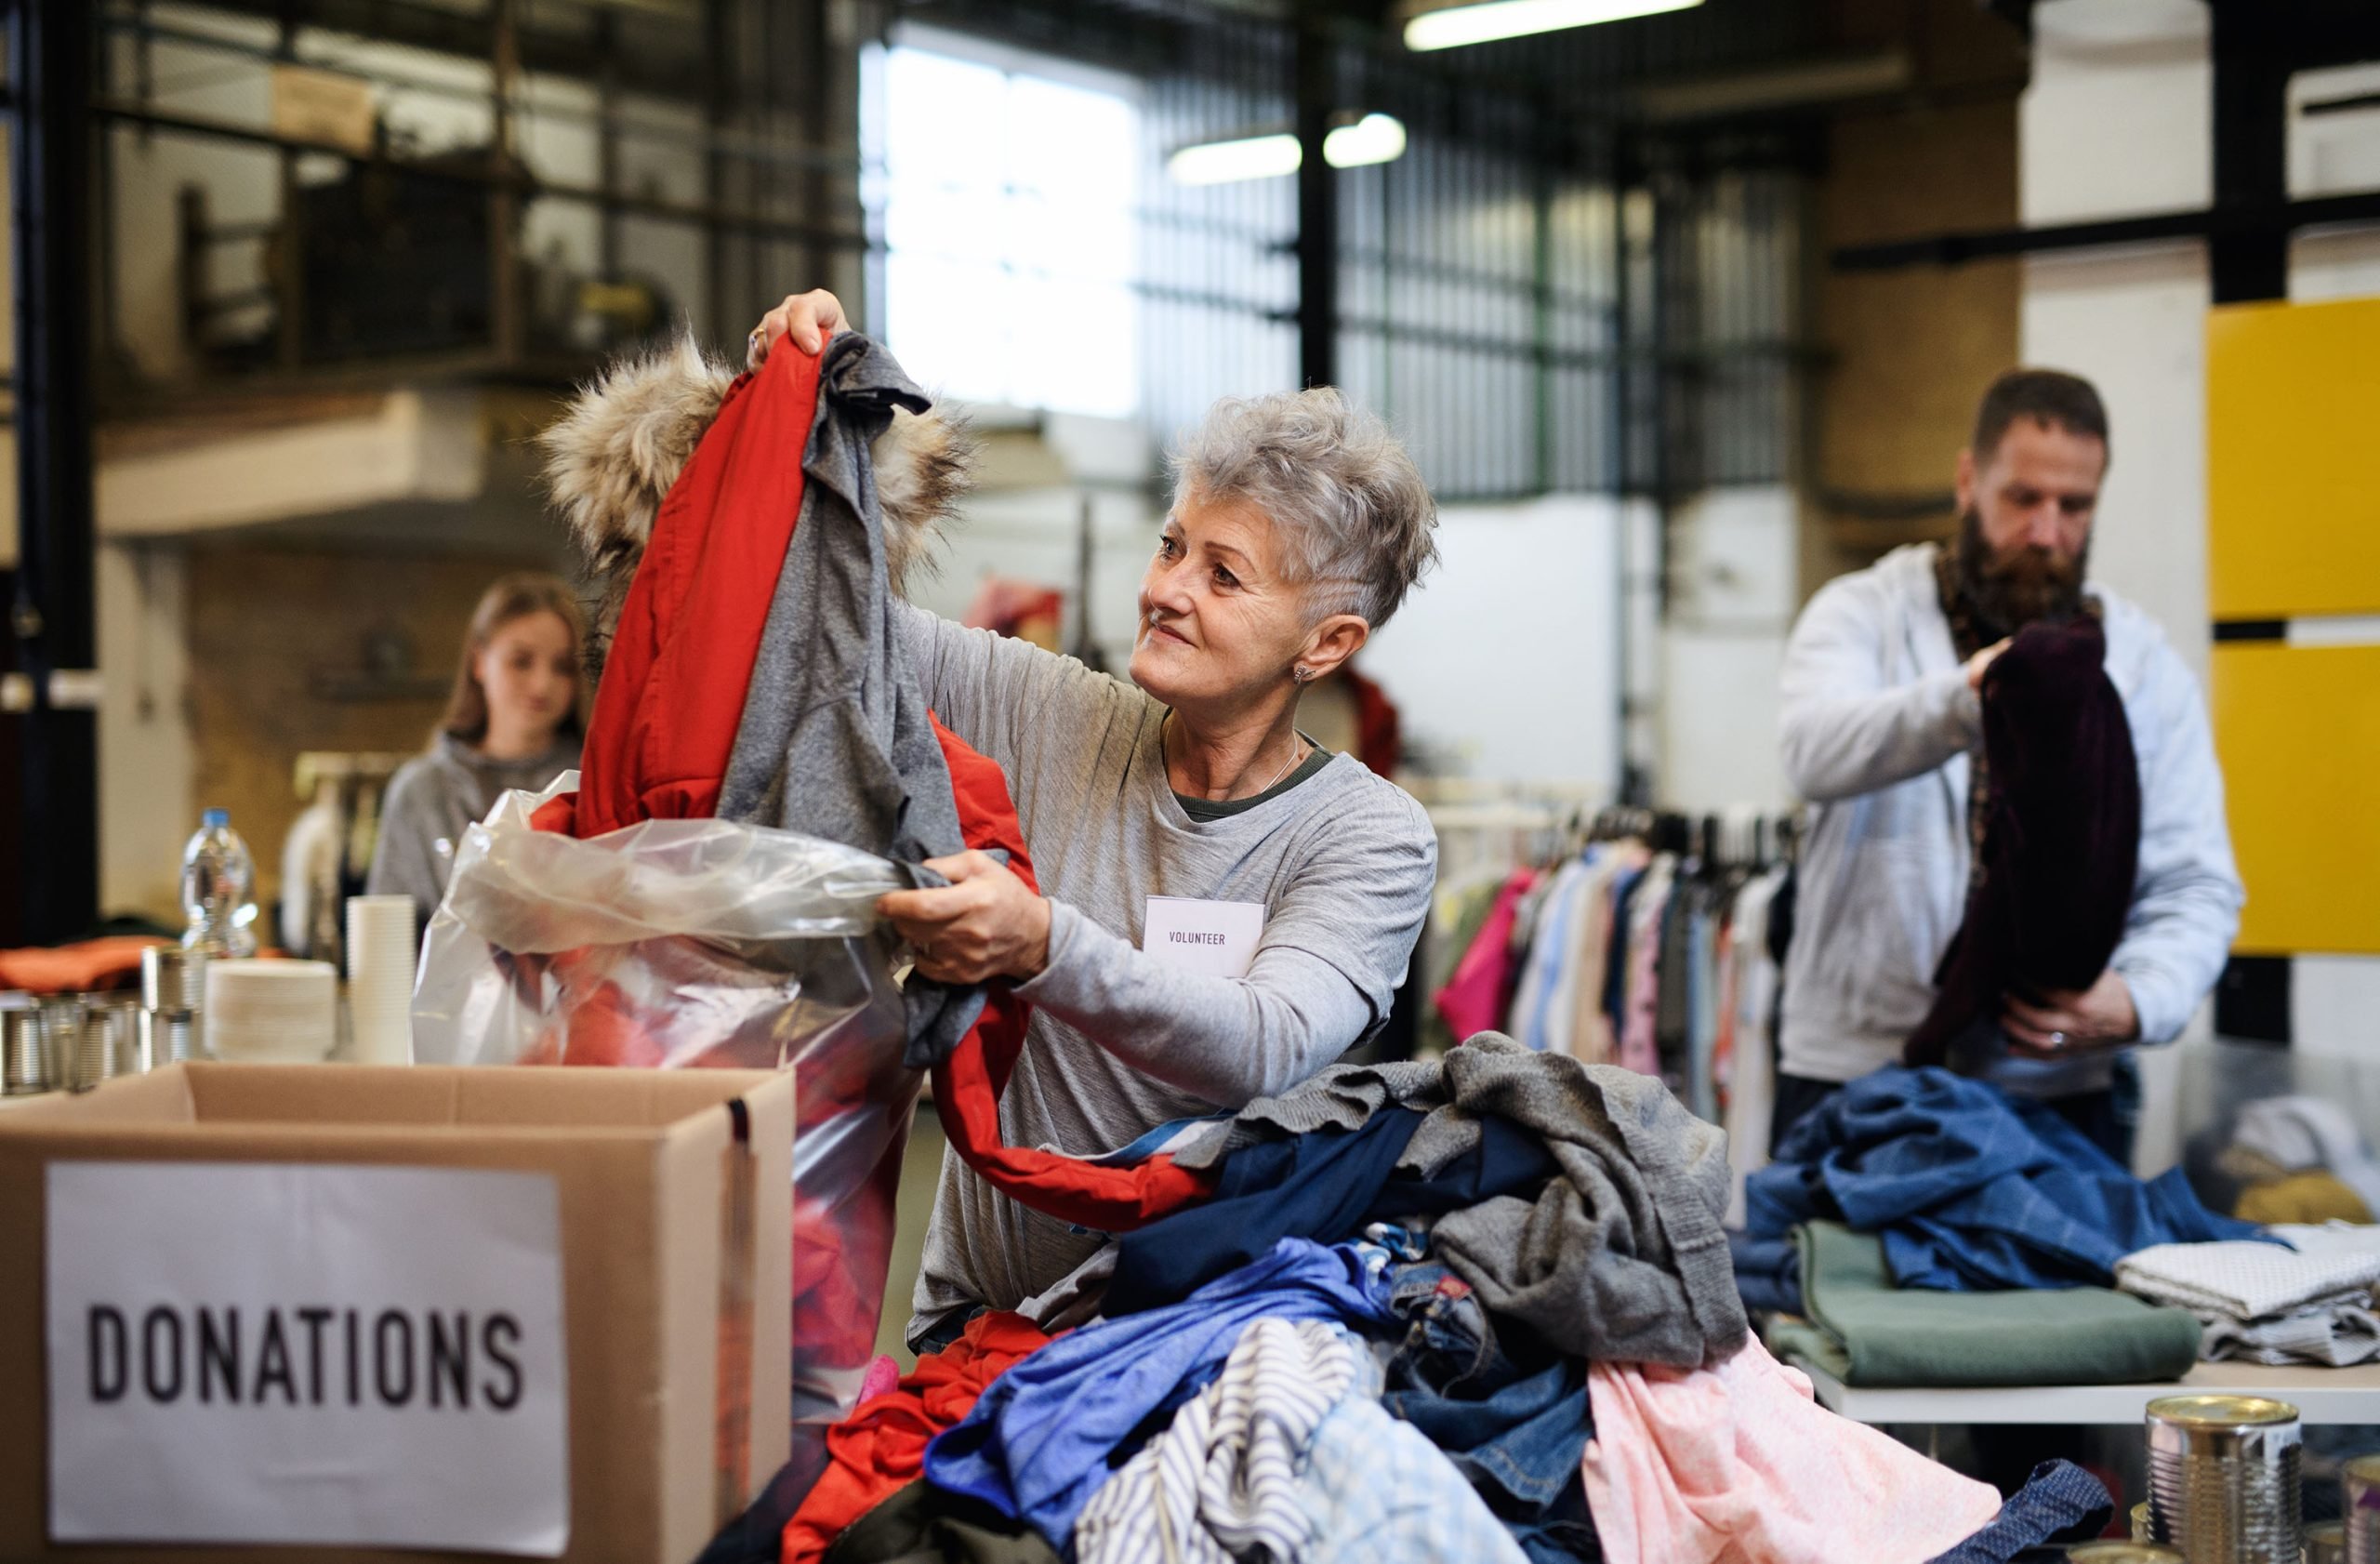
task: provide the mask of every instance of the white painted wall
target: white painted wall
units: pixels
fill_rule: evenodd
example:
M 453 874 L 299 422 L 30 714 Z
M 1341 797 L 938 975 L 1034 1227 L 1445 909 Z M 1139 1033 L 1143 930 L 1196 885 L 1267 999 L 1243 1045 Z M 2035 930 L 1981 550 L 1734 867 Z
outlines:
M 1558 496 L 1515 505 L 1453 508 L 1442 513 L 1438 540 L 1443 562 L 1368 648 L 1360 664 L 1398 703 L 1408 743 L 1454 760 L 1460 775 L 1492 780 L 1574 783 L 1616 789 L 1620 762 L 1618 737 L 1619 585 L 1617 537 L 1622 509 L 1608 497 Z

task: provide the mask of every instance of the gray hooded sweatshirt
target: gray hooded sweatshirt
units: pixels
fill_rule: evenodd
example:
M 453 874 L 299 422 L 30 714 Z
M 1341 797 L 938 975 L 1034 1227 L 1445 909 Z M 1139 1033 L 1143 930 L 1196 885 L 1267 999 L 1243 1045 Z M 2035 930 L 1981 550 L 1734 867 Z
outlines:
M 576 737 L 564 738 L 544 753 L 525 760 L 496 761 L 450 735 L 441 734 L 430 752 L 404 764 L 392 778 L 384 800 L 378 837 L 365 888 L 370 895 L 409 895 L 416 904 L 417 928 L 425 926 L 443 899 L 465 828 L 484 817 L 505 790 L 540 790 L 561 774 L 580 764 L 580 743 Z

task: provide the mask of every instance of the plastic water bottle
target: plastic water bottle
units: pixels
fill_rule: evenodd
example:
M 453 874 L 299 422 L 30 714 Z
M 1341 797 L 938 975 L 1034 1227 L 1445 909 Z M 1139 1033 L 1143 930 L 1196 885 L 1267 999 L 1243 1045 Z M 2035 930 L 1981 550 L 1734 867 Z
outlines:
M 181 945 L 213 958 L 243 958 L 256 955 L 258 942 L 252 927 L 258 910 L 253 897 L 254 869 L 250 850 L 230 825 L 227 810 L 205 810 L 201 828 L 190 840 L 183 854 L 181 881 L 182 900 L 189 921 Z

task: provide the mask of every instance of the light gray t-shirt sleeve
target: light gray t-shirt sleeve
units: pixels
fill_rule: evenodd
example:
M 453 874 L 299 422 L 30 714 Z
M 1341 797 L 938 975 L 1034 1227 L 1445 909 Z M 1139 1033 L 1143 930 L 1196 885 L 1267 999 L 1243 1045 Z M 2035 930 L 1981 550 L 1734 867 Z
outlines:
M 1227 1109 L 1286 1091 L 1323 1068 L 1383 1024 L 1406 971 L 1435 878 L 1435 842 L 1418 808 L 1400 797 L 1389 806 L 1356 809 L 1335 820 L 1327 843 L 1317 842 L 1272 908 L 1248 975 L 1236 979 L 1184 973 L 1138 948 L 1063 903 L 1053 902 L 1049 966 L 1017 990 L 1149 1077 Z

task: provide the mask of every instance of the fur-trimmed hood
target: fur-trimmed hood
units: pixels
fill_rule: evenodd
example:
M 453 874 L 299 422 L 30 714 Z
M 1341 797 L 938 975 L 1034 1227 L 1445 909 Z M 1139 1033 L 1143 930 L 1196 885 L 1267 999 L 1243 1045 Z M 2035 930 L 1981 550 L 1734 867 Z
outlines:
M 538 436 L 548 490 L 582 553 L 597 593 L 592 614 L 597 646 L 608 638 L 643 551 L 662 501 L 717 415 L 735 374 L 684 333 L 670 344 L 619 359 L 579 392 L 562 416 Z M 942 531 L 971 484 L 977 443 L 963 422 L 936 409 L 919 416 L 899 411 L 871 447 L 892 591 L 902 593 L 913 571 L 932 569 Z

